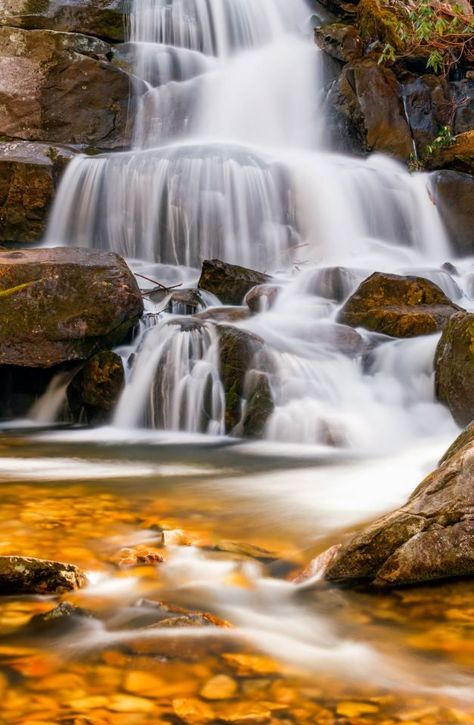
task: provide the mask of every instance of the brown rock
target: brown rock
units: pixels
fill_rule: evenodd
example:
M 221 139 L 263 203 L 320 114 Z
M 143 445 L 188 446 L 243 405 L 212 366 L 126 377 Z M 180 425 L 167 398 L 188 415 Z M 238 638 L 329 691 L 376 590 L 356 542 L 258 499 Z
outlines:
M 84 365 L 69 385 L 67 391 L 68 402 L 76 420 L 84 412 L 87 422 L 104 422 L 116 406 L 125 383 L 124 369 L 121 357 L 115 352 L 107 350 L 96 354 Z
M 382 517 L 342 546 L 334 561 L 326 571 L 326 580 L 342 583 L 367 582 L 383 587 L 422 583 L 446 578 L 470 576 L 474 575 L 474 490 L 472 483 L 474 472 L 474 448 L 470 441 L 443 463 L 421 483 L 404 506 L 394 512 Z
M 437 398 L 449 408 L 454 418 L 459 425 L 465 426 L 474 419 L 474 314 L 461 312 L 451 317 L 444 329 L 436 350 L 434 366 L 435 366 L 435 389 Z
M 335 59 L 343 62 L 347 62 L 361 57 L 363 52 L 363 45 L 357 29 L 351 25 L 345 25 L 341 23 L 333 23 L 315 28 L 315 41 L 319 48 Z
M 62 362 L 86 359 L 95 353 L 120 343 L 142 314 L 143 302 L 134 277 L 121 257 L 115 254 L 72 248 L 42 248 L 0 253 L 0 311 L 2 322 L 0 329 L 0 364 L 47 368 Z
M 461 310 L 442 291 L 437 285 L 421 277 L 406 277 L 375 273 L 364 281 L 341 309 L 338 318 L 339 322 L 354 327 L 363 327 L 369 330 L 397 337 L 409 337 L 434 333 L 442 328 L 453 314 Z
M 197 287 L 212 293 L 216 295 L 222 303 L 232 305 L 238 305 L 242 303 L 246 293 L 255 286 L 267 282 L 270 278 L 265 274 L 240 266 L 228 264 L 219 260 L 215 259 L 203 261 L 201 276 Z
M 64 564 L 60 562 L 44 560 L 34 558 L 15 556 L 0 556 L 0 594 L 7 595 L 30 594 L 46 594 L 59 593 L 74 590 L 85 585 L 86 578 L 79 568 L 71 564 Z
M 26 243 L 39 241 L 45 230 L 48 214 L 62 171 L 73 155 L 68 149 L 42 144 L 23 142 L 0 143 L 0 242 L 17 242 Z
M 270 309 L 274 305 L 280 289 L 277 285 L 268 284 L 264 284 L 253 287 L 245 296 L 244 302 L 254 314 Z
M 129 99 L 133 91 L 137 92 L 145 86 L 137 81 L 132 85 L 132 78 L 107 60 L 111 47 L 102 41 L 83 35 L 42 30 L 27 31 L 3 26 L 0 31 L 0 133 L 9 137 L 33 141 L 47 141 L 54 139 L 55 143 L 86 144 L 110 148 L 127 145 L 131 138 L 131 115 L 129 111 Z
M 469 255 L 474 253 L 474 226 L 472 222 L 474 215 L 474 177 L 469 174 L 448 170 L 442 170 L 435 173 L 432 177 L 432 195 L 449 235 L 452 246 L 456 253 L 463 255 Z
M 458 135 L 453 143 L 434 152 L 425 159 L 425 165 L 431 169 L 449 169 L 468 174 L 474 174 L 474 129 Z

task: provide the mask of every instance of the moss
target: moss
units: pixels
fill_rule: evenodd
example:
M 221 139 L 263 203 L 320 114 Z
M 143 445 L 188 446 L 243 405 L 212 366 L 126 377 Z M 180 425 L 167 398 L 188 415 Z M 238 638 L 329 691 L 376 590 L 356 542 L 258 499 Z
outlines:
M 400 35 L 398 31 L 399 19 L 394 11 L 385 6 L 378 0 L 361 0 L 358 6 L 358 25 L 360 34 L 363 40 L 368 42 L 378 40 L 385 44 L 389 44 L 398 49 L 401 45 Z

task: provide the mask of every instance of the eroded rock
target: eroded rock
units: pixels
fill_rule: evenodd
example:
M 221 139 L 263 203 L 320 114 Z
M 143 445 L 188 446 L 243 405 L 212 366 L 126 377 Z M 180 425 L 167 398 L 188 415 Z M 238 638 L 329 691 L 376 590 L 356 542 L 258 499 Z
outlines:
M 83 360 L 102 350 L 120 344 L 143 312 L 143 301 L 135 279 L 123 259 L 116 254 L 73 248 L 41 248 L 0 253 L 0 312 L 2 319 L 0 330 L 0 364 L 47 368 L 68 361 Z
M 363 327 L 369 330 L 396 337 L 409 337 L 430 334 L 442 329 L 451 316 L 460 310 L 442 291 L 438 286 L 426 279 L 419 277 L 404 277 L 397 275 L 374 273 L 360 285 L 356 292 L 351 296 L 339 312 L 338 321 L 352 327 Z
M 444 329 L 436 350 L 435 359 L 435 387 L 437 398 L 448 407 L 457 423 L 463 426 L 471 422 L 474 416 L 474 314 L 461 312 L 451 317 Z
M 19 556 L 0 556 L 0 594 L 5 595 L 34 594 L 47 594 L 60 593 L 77 589 L 85 585 L 86 578 L 83 572 L 76 566 L 59 562 Z
M 215 259 L 203 261 L 201 276 L 197 287 L 212 293 L 217 296 L 222 303 L 232 305 L 240 305 L 248 291 L 255 286 L 265 283 L 270 279 L 269 276 L 260 272 L 236 265 L 228 264 L 219 260 Z

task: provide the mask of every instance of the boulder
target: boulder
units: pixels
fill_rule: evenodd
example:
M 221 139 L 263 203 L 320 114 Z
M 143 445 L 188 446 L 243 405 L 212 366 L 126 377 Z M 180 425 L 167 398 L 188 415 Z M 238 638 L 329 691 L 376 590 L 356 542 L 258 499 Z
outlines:
M 252 288 L 245 296 L 244 301 L 250 310 L 254 314 L 270 309 L 274 305 L 280 289 L 277 285 L 267 284 L 263 284 Z
M 410 131 L 405 115 L 398 81 L 392 70 L 379 64 L 375 58 L 363 57 L 346 65 L 341 74 L 328 93 L 327 101 L 331 124 L 332 144 L 337 150 L 367 153 L 374 151 L 383 152 L 402 159 L 408 159 L 413 150 L 413 145 Z
M 231 432 L 240 422 L 242 414 L 242 400 L 246 394 L 245 386 L 247 375 L 254 367 L 256 355 L 263 351 L 264 344 L 262 339 L 252 334 L 234 327 L 221 325 L 217 329 L 219 340 L 219 358 L 220 376 L 224 390 L 226 407 L 225 412 L 225 422 L 226 432 Z M 249 413 L 246 429 L 247 431 L 256 426 L 255 419 L 258 415 Z M 257 405 L 257 401 L 254 401 L 253 411 Z M 265 397 L 263 391 L 261 396 Z
M 370 346 L 356 330 L 348 326 L 326 321 L 321 321 L 312 326 L 315 333 L 315 340 L 327 345 L 331 348 L 349 357 L 356 357 L 369 351 Z
M 244 412 L 242 424 L 242 433 L 245 437 L 256 438 L 260 438 L 263 436 L 266 424 L 274 409 L 274 402 L 268 377 L 265 373 L 256 371 L 249 374 L 245 381 L 247 400 Z
M 52 140 L 56 143 L 87 144 L 103 148 L 122 147 L 130 143 L 132 130 L 132 116 L 129 103 L 132 92 L 139 93 L 146 86 L 107 60 L 111 48 L 101 40 L 82 35 L 41 30 L 28 31 L 0 26 L 0 133 L 8 137 L 32 141 L 45 141 Z
M 429 334 L 440 331 L 452 315 L 461 309 L 450 300 L 437 285 L 422 277 L 405 277 L 394 275 L 374 273 L 360 285 L 356 292 L 351 296 L 339 312 L 338 321 L 352 327 L 361 327 L 376 332 L 396 337 L 410 337 Z
M 198 288 L 212 293 L 217 296 L 222 303 L 232 305 L 241 305 L 247 292 L 256 285 L 263 284 L 270 279 L 268 275 L 240 266 L 228 264 L 217 259 L 203 261 L 201 276 L 198 283 Z
M 452 144 L 444 147 L 436 151 L 425 159 L 425 164 L 428 169 L 449 169 L 468 174 L 474 174 L 474 129 L 463 133 L 457 136 Z
M 97 352 L 121 343 L 143 313 L 143 301 L 135 279 L 123 259 L 116 254 L 72 248 L 41 248 L 0 253 L 0 311 L 2 322 L 0 329 L 0 364 L 47 368 L 68 361 L 86 359 Z
M 63 170 L 73 155 L 69 149 L 43 144 L 24 142 L 0 143 L 0 242 L 15 242 L 26 243 L 39 241 L 46 228 L 48 213 Z
M 448 578 L 474 576 L 474 488 L 472 484 L 474 473 L 474 447 L 471 441 L 456 450 L 432 473 L 422 482 L 403 507 L 377 520 L 342 546 L 325 571 L 325 580 L 341 583 L 367 582 L 379 587 L 388 587 L 424 583 Z
M 223 306 L 221 307 L 214 307 L 195 314 L 194 317 L 198 319 L 207 320 L 224 323 L 233 323 L 249 319 L 250 315 L 250 311 L 246 308 L 241 306 Z
M 128 14 L 126 10 L 127 3 L 122 0 L 43 0 L 35 2 L 31 0 L 0 0 L 0 25 L 28 29 L 46 29 L 67 32 L 83 33 L 113 41 L 124 41 L 127 36 Z
M 435 389 L 437 398 L 449 408 L 456 422 L 464 427 L 474 419 L 474 314 L 462 312 L 452 316 L 444 329 L 436 350 L 434 366 L 435 366 Z
M 352 269 L 338 266 L 340 267 L 323 267 L 314 271 L 310 282 L 307 286 L 307 291 L 312 294 L 338 302 L 342 302 L 357 288 L 361 281 L 367 277 L 369 273 L 366 271 L 358 269 Z
M 18 556 L 0 556 L 0 594 L 9 595 L 52 594 L 75 590 L 86 584 L 86 578 L 83 572 L 75 565 L 58 562 Z
M 321 27 L 315 28 L 315 41 L 319 48 L 336 60 L 344 62 L 344 63 L 361 57 L 363 53 L 363 45 L 357 29 L 353 26 L 340 23 L 332 23 Z
M 442 218 L 453 249 L 455 253 L 464 256 L 474 254 L 474 228 L 472 222 L 474 215 L 474 177 L 469 174 L 446 170 L 441 170 L 433 174 L 431 181 L 431 194 Z
M 427 151 L 427 147 L 438 136 L 440 128 L 451 125 L 452 108 L 449 85 L 444 78 L 434 75 L 414 76 L 402 85 L 402 93 L 405 108 L 413 139 L 419 156 L 424 157 Z
M 170 290 L 159 288 L 152 290 L 145 293 L 151 301 L 158 304 L 165 303 L 164 311 L 172 314 L 183 315 L 192 315 L 200 311 L 205 309 L 206 305 L 204 300 L 198 289 L 186 288 Z
M 107 350 L 98 353 L 88 360 L 74 378 L 67 388 L 67 397 L 70 409 L 75 419 L 86 419 L 88 423 L 105 422 L 117 404 L 125 383 L 125 377 L 122 359 L 118 354 L 112 351 Z
M 452 105 L 454 105 L 454 117 L 451 124 L 455 134 L 460 134 L 474 129 L 474 80 L 471 78 L 467 78 L 450 84 L 451 91 Z

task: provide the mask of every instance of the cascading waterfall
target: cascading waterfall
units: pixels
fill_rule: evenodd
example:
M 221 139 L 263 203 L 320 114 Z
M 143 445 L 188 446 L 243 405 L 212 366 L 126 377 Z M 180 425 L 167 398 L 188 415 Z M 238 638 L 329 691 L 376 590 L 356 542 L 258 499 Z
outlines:
M 136 74 L 146 81 L 148 89 L 138 102 L 133 149 L 128 152 L 76 158 L 69 166 L 58 193 L 47 236 L 48 244 L 68 244 L 113 250 L 131 259 L 162 265 L 182 265 L 198 269 L 203 259 L 216 257 L 276 274 L 282 289 L 273 308 L 237 325 L 261 336 L 268 345 L 268 373 L 276 408 L 264 432 L 270 439 L 380 448 L 451 425 L 434 401 L 431 383 L 431 359 L 436 339 L 385 343 L 375 350 L 368 335 L 364 354 L 351 355 L 342 349 L 334 321 L 338 305 L 324 291 L 320 275 L 324 268 L 345 265 L 352 276 L 345 297 L 373 270 L 406 273 L 414 268 L 431 276 L 450 253 L 445 233 L 428 191 L 428 176 L 410 173 L 388 157 L 352 158 L 328 152 L 325 143 L 322 91 L 324 82 L 320 53 L 306 35 L 309 11 L 304 0 L 289 3 L 279 0 L 135 0 L 130 32 L 136 53 Z M 191 326 L 180 320 L 159 320 L 157 326 L 140 333 L 132 352 L 123 353 L 130 368 L 128 383 L 114 419 L 119 426 L 147 426 L 222 433 L 224 404 L 216 340 L 212 325 Z

